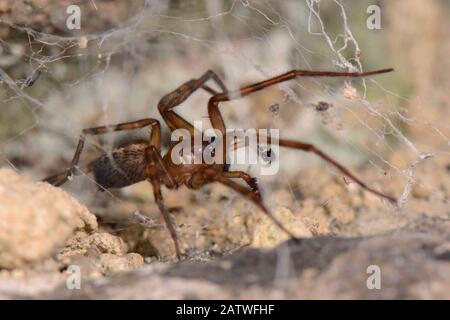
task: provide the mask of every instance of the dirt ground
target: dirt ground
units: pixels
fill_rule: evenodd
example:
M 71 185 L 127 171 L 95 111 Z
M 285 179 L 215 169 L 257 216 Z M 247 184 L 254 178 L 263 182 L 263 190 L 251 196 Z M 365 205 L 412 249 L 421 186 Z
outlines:
M 407 204 L 400 210 L 367 193 L 350 186 L 321 172 L 318 167 L 317 172 L 307 170 L 297 178 L 303 183 L 325 191 L 305 190 L 301 202 L 289 201 L 291 194 L 276 190 L 273 210 L 284 225 L 303 239 L 299 242 L 286 241 L 286 235 L 280 231 L 261 213 L 239 197 L 232 197 L 231 203 L 224 195 L 228 192 L 220 188 L 208 188 L 210 203 L 206 206 L 186 189 L 168 198 L 168 207 L 174 209 L 183 200 L 190 199 L 189 210 L 177 208 L 173 216 L 179 231 L 185 254 L 181 261 L 174 261 L 172 244 L 165 228 L 130 225 L 114 235 L 108 232 L 108 225 L 98 228 L 94 216 L 83 210 L 70 214 L 91 222 L 71 226 L 72 232 L 67 231 L 67 223 L 49 225 L 49 221 L 60 221 L 61 209 L 50 210 L 56 199 L 67 197 L 58 188 L 35 186 L 34 182 L 19 177 L 11 170 L 0 170 L 0 180 L 10 188 L 17 183 L 17 189 L 2 192 L 2 210 L 14 215 L 18 221 L 7 224 L 10 232 L 7 236 L 0 227 L 0 243 L 3 253 L 12 250 L 7 244 L 14 244 L 19 247 L 12 254 L 14 259 L 0 255 L 0 264 L 9 267 L 0 273 L 0 298 L 130 298 L 147 299 L 162 298 L 207 299 L 211 298 L 274 299 L 284 298 L 305 299 L 371 299 L 375 298 L 412 299 L 450 298 L 450 223 L 447 199 L 450 186 L 448 178 L 440 184 L 441 196 L 428 192 L 425 186 L 415 187 Z M 71 275 L 67 268 L 71 265 L 81 266 L 81 290 L 67 290 L 67 280 Z M 368 290 L 369 267 L 375 265 L 381 269 L 381 289 Z M 38 257 L 25 255 L 28 240 L 17 239 L 25 227 L 32 230 L 28 235 L 35 234 L 33 251 Z M 449 166 L 446 162 L 437 165 L 431 161 L 421 169 L 425 172 L 432 169 L 436 176 L 448 174 Z M 214 215 L 223 210 L 224 205 L 233 207 L 228 224 L 219 223 Z M 30 204 L 20 202 L 21 207 L 9 207 L 7 197 L 18 197 L 29 200 Z M 29 224 L 42 214 L 42 207 L 47 207 L 45 224 Z M 43 198 L 40 211 L 34 207 L 36 197 Z M 337 196 L 343 201 L 334 203 L 329 200 Z M 136 192 L 149 186 L 136 186 Z M 155 218 L 155 225 L 162 224 L 161 219 Z M 190 230 L 200 227 L 194 236 Z M 211 215 L 205 215 L 205 208 L 209 208 Z M 66 238 L 64 248 L 59 244 Z M 55 237 L 50 239 L 45 232 Z M 41 228 L 45 234 L 37 233 Z
M 82 128 L 152 117 L 161 120 L 156 107 L 159 98 L 183 82 L 211 68 L 217 71 L 229 86 L 239 86 L 303 65 L 304 58 L 314 70 L 336 68 L 335 64 L 322 62 L 338 59 L 327 52 L 326 41 L 310 34 L 294 13 L 299 3 L 271 1 L 272 7 L 242 6 L 239 2 L 227 13 L 214 15 L 203 5 L 187 6 L 175 1 L 151 8 L 133 20 L 142 2 L 126 7 L 114 5 L 114 1 L 96 1 L 98 8 L 78 2 L 90 23 L 84 33 L 66 32 L 62 18 L 65 2 L 0 0 L 0 219 L 0 299 L 446 299 L 450 299 L 450 176 L 449 137 L 450 105 L 448 101 L 450 31 L 437 22 L 450 21 L 443 1 L 435 0 L 423 8 L 421 0 L 383 1 L 384 29 L 374 33 L 358 26 L 359 8 L 365 12 L 365 3 L 347 8 L 367 69 L 394 66 L 395 73 L 377 77 L 377 83 L 367 82 L 367 93 L 360 82 L 301 81 L 270 89 L 222 108 L 229 127 L 280 128 L 282 136 L 314 143 L 341 162 L 371 186 L 399 199 L 394 205 L 362 189 L 331 166 L 310 155 L 282 149 L 278 174 L 259 178 L 265 202 L 280 222 L 302 240 L 291 241 L 257 207 L 222 185 L 211 184 L 195 192 L 184 187 L 175 191 L 163 190 L 164 199 L 179 236 L 183 257 L 175 260 L 173 244 L 153 198 L 151 185 L 146 181 L 119 190 L 99 191 L 91 176 L 82 171 L 62 187 L 54 187 L 39 180 L 68 166 Z M 191 121 L 206 118 L 207 95 L 200 92 L 179 108 L 181 114 Z M 116 141 L 109 137 L 88 139 L 84 162 L 130 138 L 120 134 Z M 338 30 L 336 8 L 325 4 L 322 11 L 327 26 Z M 37 65 L 42 72 L 34 85 L 28 88 L 23 85 Z M 163 125 L 163 147 L 171 140 L 168 130 Z M 228 31 L 229 38 L 216 38 L 218 27 Z M 204 25 L 223 16 L 224 25 Z M 80 289 L 70 286 L 79 274 Z M 207 12 L 212 18 L 198 19 L 199 12 Z M 288 28 L 279 28 L 281 21 L 296 32 L 287 33 Z

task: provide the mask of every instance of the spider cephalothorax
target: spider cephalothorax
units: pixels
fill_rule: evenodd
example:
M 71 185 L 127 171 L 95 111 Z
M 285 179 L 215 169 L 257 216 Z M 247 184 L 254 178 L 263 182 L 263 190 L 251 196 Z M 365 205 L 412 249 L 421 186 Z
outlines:
M 111 152 L 104 154 L 83 168 L 83 171 L 93 171 L 96 182 L 103 188 L 121 188 L 145 180 L 152 184 L 155 200 L 163 216 L 174 243 L 177 255 L 181 255 L 175 230 L 170 220 L 169 215 L 164 205 L 161 190 L 161 184 L 172 190 L 184 185 L 192 189 L 197 189 L 208 183 L 218 182 L 227 186 L 251 200 L 272 219 L 277 226 L 294 238 L 296 237 L 284 227 L 270 212 L 265 206 L 255 179 L 243 171 L 230 171 L 226 160 L 213 163 L 192 163 L 186 158 L 192 158 L 193 154 L 174 151 L 179 142 L 172 142 L 165 154 L 161 156 L 161 144 L 160 139 L 161 131 L 159 121 L 155 119 L 144 119 L 131 122 L 85 129 L 82 133 L 69 169 L 61 173 L 49 177 L 44 180 L 58 186 L 66 182 L 68 178 L 74 175 L 83 148 L 86 135 L 97 135 L 117 131 L 131 130 L 151 126 L 150 139 L 147 141 L 127 144 L 115 149 Z M 389 72 L 393 69 L 385 69 L 362 73 L 294 70 L 267 80 L 230 92 L 214 72 L 208 71 L 199 78 L 188 81 L 162 98 L 157 106 L 161 115 L 170 130 L 185 129 L 193 138 L 197 129 L 187 121 L 173 111 L 172 109 L 182 103 L 193 93 L 201 87 L 212 95 L 208 103 L 208 112 L 212 127 L 218 131 L 224 138 L 227 134 L 224 121 L 219 110 L 219 102 L 234 100 L 273 85 L 299 77 L 361 77 Z M 276 143 L 281 147 L 292 148 L 314 153 L 331 164 L 366 190 L 391 201 L 395 199 L 369 187 L 339 163 L 311 144 L 283 139 L 272 139 L 270 143 Z M 212 79 L 220 88 L 222 92 L 217 92 L 205 83 Z M 212 141 L 200 145 L 201 152 L 210 147 Z M 248 188 L 241 185 L 230 179 L 241 179 L 247 184 Z M 193 147 L 191 152 L 195 152 L 194 140 L 189 141 Z M 270 157 L 271 150 L 267 149 L 266 156 Z M 228 150 L 223 150 L 226 156 Z

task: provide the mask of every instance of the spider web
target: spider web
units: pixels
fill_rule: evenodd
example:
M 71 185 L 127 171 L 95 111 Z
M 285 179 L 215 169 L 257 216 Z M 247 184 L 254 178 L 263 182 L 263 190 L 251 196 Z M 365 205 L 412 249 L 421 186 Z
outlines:
M 152 117 L 161 119 L 156 108 L 159 98 L 185 81 L 199 76 L 209 68 L 219 72 L 230 89 L 271 77 L 292 69 L 350 71 L 354 72 L 396 67 L 384 52 L 387 44 L 383 42 L 388 36 L 384 30 L 369 31 L 365 25 L 368 2 L 330 1 L 307 0 L 303 1 L 148 1 L 143 1 L 128 18 L 96 29 L 95 14 L 106 10 L 102 1 L 84 2 L 81 33 L 70 33 L 66 30 L 50 32 L 3 16 L 0 21 L 2 27 L 16 33 L 21 41 L 8 38 L 0 41 L 3 55 L 0 67 L 1 103 L 1 142 L 0 157 L 2 164 L 25 174 L 38 178 L 65 168 L 73 156 L 76 140 L 82 128 Z M 250 98 L 226 104 L 222 110 L 230 128 L 266 127 L 280 128 L 282 137 L 314 143 L 341 162 L 353 168 L 367 162 L 373 177 L 377 177 L 380 189 L 394 180 L 400 181 L 400 189 L 388 190 L 399 195 L 400 208 L 408 201 L 415 180 L 415 170 L 420 163 L 438 155 L 449 155 L 448 123 L 438 116 L 430 117 L 431 112 L 409 110 L 412 100 L 406 90 L 398 89 L 397 74 L 348 81 L 343 79 L 300 79 L 281 84 L 255 100 Z M 293 193 L 293 187 L 287 182 L 293 173 L 319 165 L 328 170 L 325 174 L 341 176 L 337 171 L 312 156 L 288 150 L 282 157 L 279 177 L 265 177 L 264 181 L 270 184 L 270 180 L 284 181 L 285 188 Z M 93 178 L 79 170 L 83 178 L 73 180 L 66 188 L 84 201 L 92 201 L 95 211 L 101 212 L 105 201 L 123 202 L 121 196 L 129 191 L 98 193 Z M 191 121 L 201 119 L 207 127 L 206 93 L 197 93 L 176 110 Z M 118 141 L 127 139 L 127 134 L 88 137 L 83 159 L 89 158 L 92 151 L 109 152 Z M 131 208 L 127 202 L 128 215 L 135 211 L 140 223 L 153 223 L 139 214 L 142 205 Z M 420 138 L 425 129 L 431 137 L 427 142 Z M 167 129 L 163 136 L 166 145 L 170 138 Z M 136 134 L 144 138 L 149 132 L 142 130 Z M 57 16 L 63 20 L 66 16 L 62 10 Z M 83 192 L 87 185 L 91 186 L 90 192 Z

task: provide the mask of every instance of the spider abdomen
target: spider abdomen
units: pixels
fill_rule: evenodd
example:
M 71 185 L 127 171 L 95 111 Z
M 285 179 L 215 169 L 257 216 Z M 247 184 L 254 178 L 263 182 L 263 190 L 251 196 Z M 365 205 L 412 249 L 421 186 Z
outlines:
M 146 168 L 146 154 L 147 144 L 139 143 L 116 149 L 110 153 L 104 154 L 95 160 L 93 169 L 96 182 L 103 188 L 121 188 L 141 181 L 147 179 Z

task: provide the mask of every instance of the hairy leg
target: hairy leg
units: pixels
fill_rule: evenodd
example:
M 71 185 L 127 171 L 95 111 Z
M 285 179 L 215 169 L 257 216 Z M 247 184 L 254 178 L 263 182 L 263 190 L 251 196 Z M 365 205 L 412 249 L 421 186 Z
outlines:
M 257 195 L 251 190 L 244 187 L 239 184 L 232 181 L 227 178 L 223 177 L 218 177 L 217 181 L 229 187 L 242 195 L 251 201 L 259 207 L 277 226 L 279 228 L 293 239 L 298 239 L 296 236 L 283 226 L 283 224 L 276 219 L 273 215 L 265 206 L 261 197 Z
M 158 181 L 154 180 L 150 180 L 151 184 L 152 182 L 154 196 L 155 200 L 164 219 L 164 220 L 174 244 L 177 257 L 181 257 L 181 252 L 179 247 L 177 234 L 175 229 L 170 219 L 169 213 L 164 205 L 161 191 L 160 184 Z
M 219 109 L 219 103 L 225 101 L 229 101 L 244 97 L 252 93 L 285 81 L 291 80 L 298 77 L 351 77 L 355 78 L 368 76 L 385 73 L 393 71 L 393 69 L 384 69 L 360 73 L 354 72 L 339 72 L 317 71 L 295 70 L 286 73 L 258 83 L 244 87 L 236 91 L 217 94 L 210 98 L 208 105 L 208 111 L 212 125 L 216 129 L 220 130 L 225 136 L 226 130 L 224 121 Z M 292 148 L 314 153 L 326 161 L 330 163 L 354 181 L 363 188 L 390 201 L 395 202 L 395 198 L 391 197 L 369 187 L 361 180 L 354 175 L 346 168 L 313 145 L 305 143 L 282 139 L 279 139 L 279 145 L 285 147 Z M 223 145 L 224 153 L 227 154 L 226 145 Z M 238 147 L 235 143 L 234 148 Z
M 171 131 L 173 131 L 178 128 L 183 128 L 189 130 L 190 134 L 194 135 L 195 128 L 187 121 L 171 110 L 182 103 L 191 95 L 200 88 L 202 88 L 206 91 L 215 95 L 219 93 L 204 84 L 211 79 L 218 85 L 223 92 L 227 92 L 228 90 L 222 81 L 213 71 L 209 70 L 199 78 L 190 80 L 186 82 L 173 91 L 161 98 L 158 104 L 158 108 L 162 117 Z
M 52 185 L 58 186 L 65 182 L 68 178 L 68 174 L 67 170 L 63 171 L 53 175 L 49 176 L 42 181 L 44 181 Z M 79 172 L 88 173 L 93 171 L 93 162 L 89 163 L 89 164 L 79 167 Z M 77 176 L 80 174 L 76 171 L 72 171 L 72 175 Z
M 244 180 L 251 189 L 256 196 L 261 197 L 261 193 L 258 186 L 257 179 L 242 171 L 227 171 L 222 173 L 222 177 L 232 179 L 240 179 Z
M 385 73 L 393 71 L 393 69 L 382 69 L 384 70 L 379 70 L 360 73 L 356 72 L 340 72 L 318 71 L 294 70 L 255 84 L 244 87 L 236 91 L 220 93 L 211 97 L 208 103 L 208 111 L 212 125 L 216 129 L 220 130 L 224 135 L 226 132 L 226 128 L 218 107 L 220 102 L 235 100 L 274 85 L 280 83 L 300 77 L 351 77 L 356 78 Z
M 277 144 L 281 147 L 283 147 L 300 150 L 313 153 L 339 170 L 339 171 L 352 180 L 364 189 L 376 195 L 386 199 L 394 203 L 398 200 L 391 196 L 385 194 L 370 187 L 358 177 L 351 173 L 349 169 L 344 166 L 321 150 L 316 147 L 312 144 L 296 141 L 285 139 L 274 139 L 269 136 L 263 138 L 267 145 L 273 144 Z M 235 149 L 244 147 L 248 147 L 248 140 L 244 141 L 239 141 L 232 145 L 232 148 Z M 257 134 L 258 147 L 261 140 L 261 135 Z
M 368 186 L 360 179 L 353 174 L 345 167 L 335 160 L 313 145 L 311 144 L 295 141 L 284 139 L 279 139 L 279 146 L 291 148 L 313 153 L 332 165 L 364 189 L 374 194 L 384 198 L 390 201 L 395 203 L 397 201 L 394 197 L 387 195 Z

